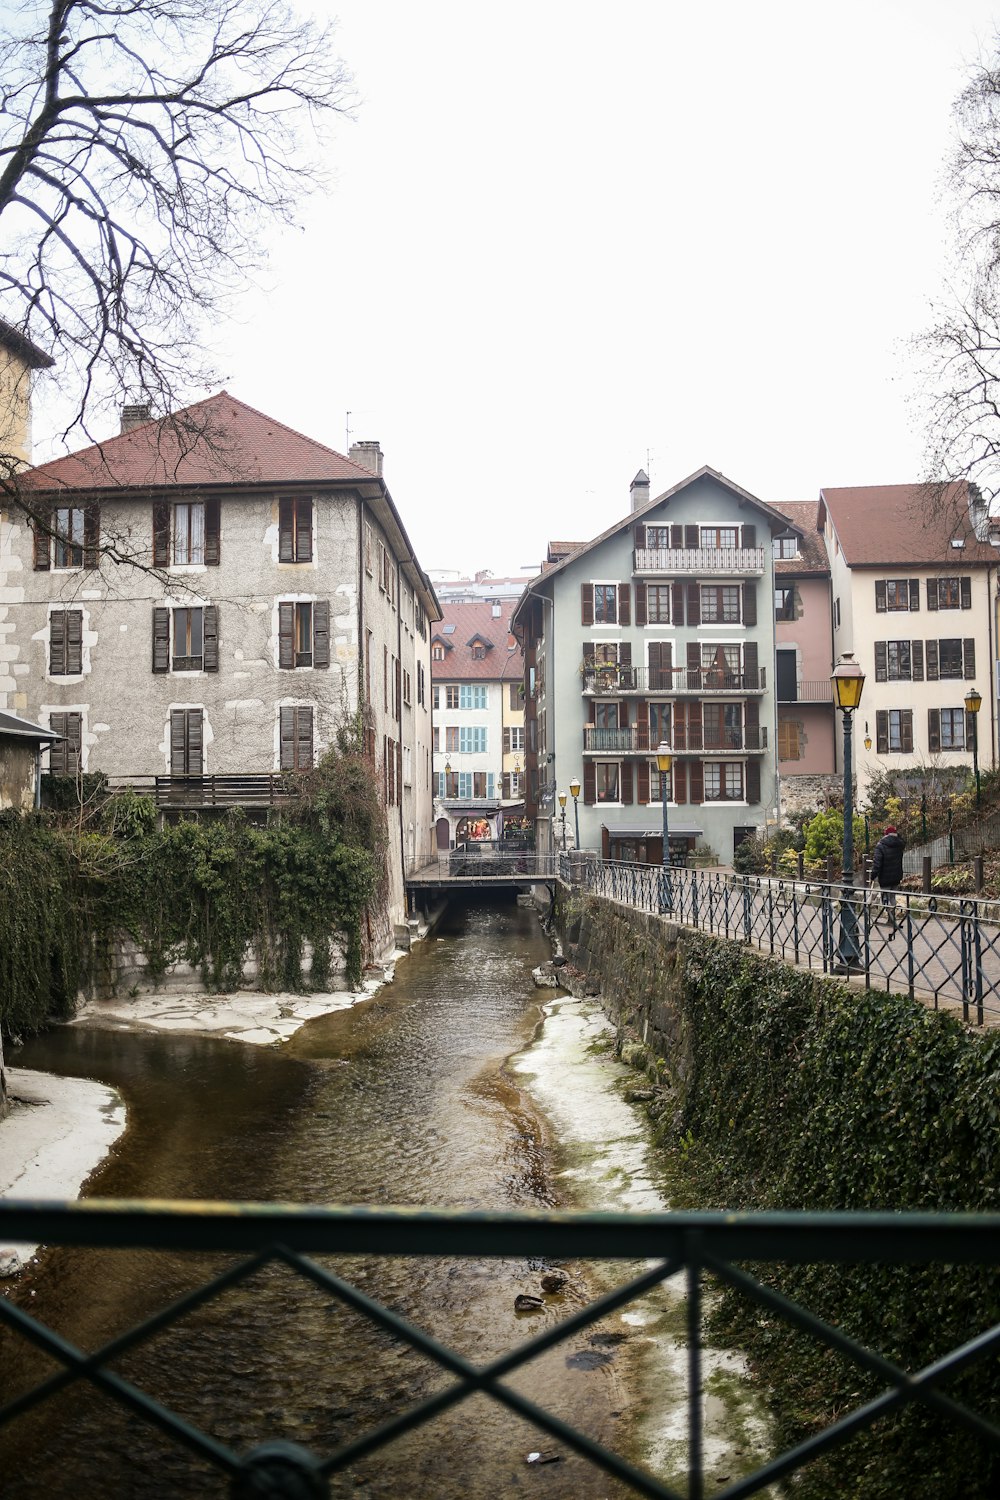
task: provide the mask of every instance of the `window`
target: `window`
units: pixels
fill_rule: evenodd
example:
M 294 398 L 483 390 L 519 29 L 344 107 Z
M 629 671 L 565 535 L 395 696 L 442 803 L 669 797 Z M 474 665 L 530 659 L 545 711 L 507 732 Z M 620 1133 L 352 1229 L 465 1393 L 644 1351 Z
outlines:
M 709 527 L 701 526 L 700 531 L 700 547 L 705 548 L 736 548 L 739 544 L 739 530 L 736 526 Z
M 704 685 L 708 689 L 716 689 L 728 687 L 738 687 L 742 685 L 741 664 L 741 647 L 737 644 L 723 644 L 701 643 L 701 663 Z
M 51 510 L 39 511 L 33 524 L 33 567 L 39 571 L 47 570 L 52 566 L 58 569 L 80 568 L 95 569 L 99 566 L 99 505 L 89 504 L 82 507 L 57 507 Z
M 834 602 L 834 626 L 839 629 L 841 625 L 841 606 L 840 597 L 838 596 Z
M 281 706 L 279 713 L 280 770 L 302 770 L 311 768 L 313 764 L 313 707 Z
M 652 624 L 665 624 L 670 622 L 671 616 L 671 585 L 649 584 L 646 591 L 647 623 Z
M 411 704 L 411 677 L 409 672 L 404 669 L 402 673 L 402 693 L 403 703 L 409 707 Z
M 435 753 L 439 752 L 440 748 L 440 731 L 438 726 L 435 726 L 432 731 L 432 748 Z
M 201 776 L 203 772 L 204 717 L 202 708 L 172 709 L 170 717 L 170 775 L 175 776 Z
M 519 710 L 523 708 L 524 702 L 524 687 L 523 682 L 512 682 L 509 686 L 509 707 L 514 710 Z
M 463 726 L 459 732 L 459 744 L 458 748 L 460 753 L 475 754 L 482 754 L 487 752 L 487 730 L 485 726 L 468 728 Z
M 417 676 L 417 703 L 422 706 L 426 704 L 426 676 L 424 667 L 421 662 L 417 662 L 416 668 Z
M 920 606 L 920 594 L 919 579 L 890 579 L 888 580 L 875 580 L 875 587 L 876 612 L 897 611 L 917 611 Z
M 801 740 L 800 733 L 801 725 L 797 720 L 778 720 L 777 730 L 778 734 L 778 757 L 779 761 L 797 760 L 801 758 Z
M 943 639 L 938 641 L 939 667 L 939 675 L 941 679 L 952 678 L 961 678 L 963 674 L 963 643 L 961 638 Z
M 743 782 L 743 766 L 739 763 L 717 763 L 707 762 L 704 767 L 704 797 L 706 801 L 744 801 Z
M 798 541 L 793 535 L 774 538 L 772 542 L 773 557 L 777 560 L 795 559 L 798 553 Z
M 434 710 L 440 709 L 440 687 L 435 685 L 432 689 L 432 706 Z
M 313 525 L 313 497 L 293 497 L 280 497 L 279 502 L 279 545 L 278 560 L 282 563 L 299 563 L 313 561 L 312 529 Z
M 523 752 L 525 741 L 523 726 L 512 726 L 509 731 L 510 737 L 510 752 Z
M 617 622 L 617 612 L 618 588 L 617 584 L 599 584 L 594 584 L 594 622 L 608 624 Z
M 202 502 L 184 502 L 173 505 L 172 530 L 172 546 L 173 562 L 177 565 L 203 564 L 205 559 L 205 508 Z
M 648 707 L 649 721 L 649 747 L 654 748 L 665 741 L 668 745 L 672 743 L 671 705 L 663 703 L 650 703 Z
M 366 573 L 371 577 L 373 574 L 373 537 L 372 528 L 370 524 L 366 522 L 364 526 L 364 565 Z
M 620 799 L 620 768 L 617 763 L 607 762 L 598 762 L 595 766 L 595 779 L 596 799 L 597 803 L 618 803 Z
M 175 671 L 202 669 L 204 653 L 204 612 L 202 608 L 184 608 L 173 609 L 173 645 L 172 666 Z
M 460 690 L 457 685 L 451 685 L 445 687 L 445 707 L 448 709 L 459 709 Z
M 445 746 L 446 752 L 458 752 L 459 744 L 459 730 L 457 726 L 445 726 Z
M 879 755 L 892 752 L 903 753 L 913 753 L 912 710 L 902 709 L 900 710 L 877 710 L 876 715 L 876 750 Z
M 670 548 L 670 526 L 646 526 L 646 545 L 647 549 L 665 550 Z
M 473 659 L 481 660 L 485 658 L 486 650 L 482 642 L 476 641 L 473 646 L 472 651 L 472 655 Z
M 661 782 L 665 782 L 666 797 L 668 802 L 672 802 L 674 798 L 673 793 L 673 767 L 661 777 L 657 762 L 654 760 L 649 763 L 650 802 L 662 803 L 661 792 Z
M 83 549 L 85 520 L 83 510 L 79 508 L 57 508 L 53 514 L 53 529 L 55 534 L 53 538 L 54 564 L 55 568 L 75 568 L 83 566 Z
M 887 680 L 911 680 L 912 674 L 910 641 L 888 641 L 886 645 L 887 671 Z
M 49 676 L 77 675 L 83 672 L 82 651 L 83 611 L 78 609 L 54 609 L 49 616 Z
M 408 786 L 412 784 L 412 748 L 408 745 L 403 746 L 403 783 Z
M 329 648 L 329 600 L 319 600 L 312 602 L 280 601 L 278 605 L 278 669 L 287 670 L 304 667 L 328 668 L 330 659 Z
M 708 623 L 739 623 L 741 619 L 741 588 L 737 585 L 702 585 L 700 590 L 701 598 L 701 621 Z
M 775 609 L 775 620 L 793 620 L 795 616 L 795 592 L 794 585 L 775 587 L 774 593 Z
M 153 612 L 152 672 L 157 673 L 192 671 L 218 671 L 218 608 L 214 606 L 181 607 L 155 606 Z
M 218 565 L 221 557 L 220 530 L 220 501 L 214 498 L 207 501 L 155 502 L 153 506 L 153 563 L 155 567 Z
M 459 707 L 463 709 L 488 709 L 488 689 L 486 685 L 476 684 L 462 684 L 460 688 L 460 696 Z
M 63 736 L 61 740 L 50 745 L 49 771 L 53 775 L 76 776 L 81 772 L 82 758 L 82 714 L 78 712 L 52 712 L 49 716 L 49 726 L 53 733 Z
M 443 661 L 445 657 L 445 646 L 439 642 L 433 642 L 431 650 L 431 656 L 433 661 Z
M 703 744 L 706 749 L 741 749 L 743 744 L 742 727 L 742 707 L 738 704 L 718 704 L 704 703 L 703 708 Z
M 927 580 L 927 606 L 929 610 L 962 609 L 972 609 L 971 592 L 971 578 L 955 576 Z
M 963 750 L 966 742 L 965 729 L 966 712 L 964 708 L 940 709 L 940 749 Z

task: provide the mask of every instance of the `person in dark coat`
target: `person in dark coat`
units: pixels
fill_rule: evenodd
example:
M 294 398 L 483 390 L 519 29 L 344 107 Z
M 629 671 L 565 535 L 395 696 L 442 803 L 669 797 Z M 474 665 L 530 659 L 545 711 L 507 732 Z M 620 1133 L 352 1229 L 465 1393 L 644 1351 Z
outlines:
M 872 880 L 878 881 L 882 894 L 882 904 L 890 913 L 893 929 L 895 931 L 895 896 L 903 877 L 903 863 L 904 841 L 893 825 L 888 825 L 875 848 L 872 864 Z

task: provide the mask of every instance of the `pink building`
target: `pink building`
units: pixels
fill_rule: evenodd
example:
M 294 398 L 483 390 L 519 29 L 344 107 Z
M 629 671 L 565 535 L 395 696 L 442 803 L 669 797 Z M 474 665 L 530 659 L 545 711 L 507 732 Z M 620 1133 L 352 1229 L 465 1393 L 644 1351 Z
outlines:
M 833 630 L 829 563 L 821 534 L 817 530 L 818 504 L 814 501 L 788 503 L 775 506 L 802 534 L 774 538 L 777 734 L 779 774 L 784 789 L 791 777 L 832 773 L 835 769 L 834 718 L 830 681 L 833 659 Z

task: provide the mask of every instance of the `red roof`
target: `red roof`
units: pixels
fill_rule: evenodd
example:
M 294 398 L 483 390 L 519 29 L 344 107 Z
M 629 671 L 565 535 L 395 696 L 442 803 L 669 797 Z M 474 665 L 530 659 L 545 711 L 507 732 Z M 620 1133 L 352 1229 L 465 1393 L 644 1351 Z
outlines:
M 432 679 L 439 682 L 521 680 L 523 676 L 523 659 L 514 639 L 509 633 L 510 602 L 495 616 L 492 602 L 448 603 L 442 603 L 443 619 L 432 628 L 431 639 L 445 645 L 445 660 L 432 660 Z M 483 657 L 473 656 L 473 646 L 479 640 L 486 648 Z
M 42 491 L 173 486 L 238 485 L 275 485 L 375 479 L 373 473 L 335 451 L 243 403 L 225 391 L 163 419 L 143 423 L 107 441 L 32 469 L 21 477 L 21 483 Z
M 789 522 L 801 532 L 798 542 L 798 556 L 793 559 L 774 559 L 774 573 L 800 576 L 807 574 L 827 575 L 830 571 L 829 561 L 822 537 L 817 529 L 818 501 L 799 502 L 773 503 L 773 508 L 788 518 Z
M 933 566 L 947 561 L 953 564 L 997 564 L 1000 560 L 998 549 L 976 539 L 968 509 L 968 485 L 963 481 L 944 484 L 915 484 L 821 489 L 816 527 L 822 528 L 828 511 L 841 547 L 849 566 L 872 566 L 908 564 Z M 961 547 L 952 547 L 952 541 L 963 542 Z

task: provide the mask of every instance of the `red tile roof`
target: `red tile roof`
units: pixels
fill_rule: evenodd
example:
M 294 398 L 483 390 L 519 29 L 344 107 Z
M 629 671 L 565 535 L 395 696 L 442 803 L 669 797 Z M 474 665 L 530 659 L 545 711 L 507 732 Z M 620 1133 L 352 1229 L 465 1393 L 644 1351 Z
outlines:
M 375 479 L 370 472 L 344 456 L 243 403 L 224 391 L 166 418 L 144 423 L 107 441 L 40 466 L 23 475 L 21 482 L 39 491 L 175 486 L 238 485 L 274 485 Z
M 976 539 L 968 513 L 968 488 L 964 481 L 950 484 L 911 484 L 821 489 L 816 526 L 823 527 L 827 510 L 832 519 L 841 548 L 850 567 L 906 564 L 937 565 L 946 560 L 954 564 L 1000 564 L 1000 551 Z M 963 541 L 964 547 L 951 547 L 952 540 Z
M 438 639 L 447 647 L 444 661 L 432 661 L 432 679 L 439 682 L 521 680 L 523 676 L 523 659 L 509 630 L 511 603 L 501 607 L 501 614 L 494 617 L 492 602 L 453 603 L 446 601 L 442 604 L 443 618 L 431 631 L 432 644 Z M 473 657 L 473 642 L 480 638 L 487 647 L 483 658 Z
M 773 508 L 788 518 L 792 526 L 798 528 L 801 533 L 798 544 L 798 556 L 793 559 L 774 559 L 774 573 L 799 576 L 807 574 L 826 575 L 830 572 L 829 561 L 822 537 L 817 529 L 818 501 L 774 503 Z

